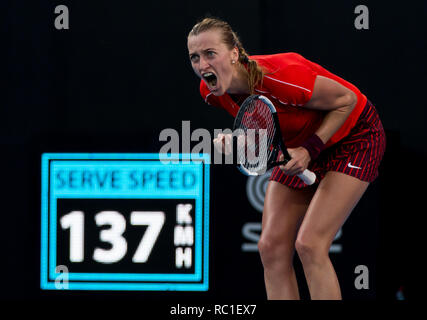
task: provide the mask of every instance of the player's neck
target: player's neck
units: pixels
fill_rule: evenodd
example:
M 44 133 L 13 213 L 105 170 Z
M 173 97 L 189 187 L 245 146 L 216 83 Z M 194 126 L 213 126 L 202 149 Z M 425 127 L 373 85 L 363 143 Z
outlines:
M 248 76 L 248 72 L 243 68 L 236 68 L 236 72 L 233 76 L 230 87 L 227 91 L 227 93 L 232 94 L 249 94 Z

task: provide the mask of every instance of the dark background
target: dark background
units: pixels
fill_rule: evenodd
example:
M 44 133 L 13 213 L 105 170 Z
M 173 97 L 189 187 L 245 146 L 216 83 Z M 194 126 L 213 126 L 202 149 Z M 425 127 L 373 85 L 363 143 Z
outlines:
M 321 1 L 164 1 L 75 0 L 71 1 L 2 1 L 0 5 L 1 19 L 1 69 L 0 124 L 2 219 L 2 256 L 0 266 L 3 279 L 0 294 L 1 299 L 40 299 L 45 301 L 75 299 L 145 299 L 159 301 L 209 301 L 217 299 L 265 300 L 262 267 L 257 253 L 241 253 L 242 225 L 249 221 L 260 221 L 261 217 L 247 202 L 245 191 L 246 178 L 229 166 L 211 166 L 211 240 L 210 291 L 201 293 L 151 292 L 48 292 L 40 290 L 40 156 L 42 152 L 158 152 L 162 144 L 157 140 L 163 128 L 181 129 L 181 120 L 191 120 L 191 129 L 231 128 L 232 118 L 224 111 L 205 105 L 198 92 L 199 81 L 191 69 L 186 48 L 186 36 L 193 25 L 208 13 L 227 20 L 238 34 L 250 55 L 295 51 L 356 85 L 376 106 L 387 133 L 387 149 L 379 178 L 370 188 L 344 227 L 342 242 L 346 250 L 340 255 L 331 255 L 341 282 L 344 298 L 394 300 L 400 287 L 406 299 L 417 298 L 410 279 L 417 274 L 413 269 L 417 259 L 413 252 L 418 241 L 415 227 L 424 211 L 420 168 L 426 160 L 426 150 L 424 83 L 426 47 L 425 35 L 427 2 Z M 354 290 L 354 267 L 365 263 L 371 270 L 371 289 Z M 56 30 L 54 8 L 62 3 L 70 9 L 70 30 Z M 354 7 L 364 3 L 369 9 L 369 30 L 356 30 Z M 305 284 L 301 283 L 303 297 L 307 297 Z

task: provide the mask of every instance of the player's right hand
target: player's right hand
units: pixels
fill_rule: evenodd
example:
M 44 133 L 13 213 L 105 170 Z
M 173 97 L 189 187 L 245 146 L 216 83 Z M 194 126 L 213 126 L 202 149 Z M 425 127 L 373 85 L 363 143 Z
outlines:
M 232 134 L 224 134 L 220 133 L 213 141 L 214 146 L 216 150 L 220 153 L 225 153 L 223 154 L 228 155 L 232 153 Z
M 291 158 L 286 164 L 280 165 L 280 169 L 287 175 L 293 176 L 294 175 L 300 174 L 307 168 L 310 161 L 310 156 L 307 150 L 301 146 L 297 148 L 288 148 L 287 150 Z M 279 161 L 283 161 L 285 159 L 282 153 L 279 158 Z

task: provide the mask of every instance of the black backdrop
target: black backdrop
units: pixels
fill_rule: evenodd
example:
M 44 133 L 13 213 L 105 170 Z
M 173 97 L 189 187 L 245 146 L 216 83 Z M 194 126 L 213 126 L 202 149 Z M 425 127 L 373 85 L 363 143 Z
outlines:
M 130 1 L 98 0 L 94 1 L 17 1 L 1 3 L 2 65 L 2 93 L 0 99 L 0 131 L 2 182 L 2 281 L 1 297 L 16 299 L 59 299 L 140 298 L 156 300 L 181 298 L 196 301 L 222 298 L 265 299 L 261 264 L 256 252 L 242 253 L 242 226 L 248 222 L 260 222 L 261 215 L 248 204 L 245 191 L 246 178 L 229 166 L 211 166 L 211 259 L 210 290 L 204 293 L 46 292 L 39 289 L 40 261 L 40 156 L 42 152 L 158 152 L 161 145 L 158 140 L 160 131 L 165 128 L 181 129 L 181 120 L 191 120 L 191 128 L 229 128 L 232 120 L 225 112 L 205 105 L 198 92 L 198 81 L 189 64 L 186 48 L 186 35 L 194 23 L 208 13 L 226 19 L 238 33 L 249 54 L 263 54 L 294 50 L 358 86 L 377 107 L 387 133 L 388 145 L 380 177 L 370 188 L 344 227 L 342 243 L 346 250 L 340 255 L 332 255 L 343 289 L 344 299 L 396 299 L 396 292 L 402 285 L 406 299 L 414 297 L 409 280 L 412 269 L 412 248 L 418 242 L 413 224 L 421 213 L 422 188 L 416 187 L 419 178 L 412 174 L 426 159 L 425 102 L 422 98 L 425 70 L 426 41 L 424 36 L 427 7 L 426 2 L 403 3 L 364 1 L 370 13 L 369 30 L 356 30 L 354 25 L 356 1 L 214 1 Z M 357 263 L 370 266 L 372 286 L 368 291 L 354 290 L 354 267 Z M 54 8 L 60 4 L 67 5 L 70 11 L 70 30 L 56 30 Z M 233 207 L 227 199 L 232 192 L 237 198 Z M 303 296 L 308 294 L 302 282 Z

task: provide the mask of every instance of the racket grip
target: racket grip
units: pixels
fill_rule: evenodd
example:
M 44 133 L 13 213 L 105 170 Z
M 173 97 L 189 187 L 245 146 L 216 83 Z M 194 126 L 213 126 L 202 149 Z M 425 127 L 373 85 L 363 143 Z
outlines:
M 304 183 L 308 185 L 312 185 L 315 182 L 316 178 L 316 174 L 311 171 L 307 169 L 305 169 L 302 173 L 297 175 Z

